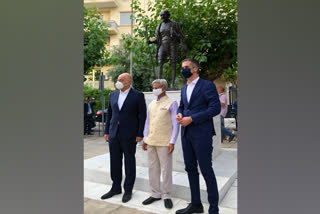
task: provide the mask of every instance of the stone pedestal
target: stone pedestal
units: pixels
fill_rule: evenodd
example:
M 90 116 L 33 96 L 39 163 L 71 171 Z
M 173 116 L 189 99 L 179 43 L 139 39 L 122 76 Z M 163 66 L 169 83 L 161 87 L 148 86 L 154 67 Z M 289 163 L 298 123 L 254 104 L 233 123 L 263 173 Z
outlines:
M 183 153 L 181 143 L 181 138 L 180 129 L 179 132 L 177 140 L 175 145 L 175 149 L 173 155 L 173 171 L 184 172 L 185 172 L 184 168 L 185 168 L 183 157 Z M 220 120 L 220 116 L 218 115 L 213 118 L 216 135 L 214 136 L 213 137 L 213 160 L 217 158 L 221 153 L 221 133 Z M 148 163 L 147 152 L 142 150 L 141 146 L 137 148 L 136 157 L 136 162 L 137 166 L 139 166 L 148 167 Z M 178 106 L 180 103 L 180 91 L 167 91 L 167 95 L 178 102 Z M 148 104 L 156 98 L 152 93 L 153 92 L 144 92 L 146 101 L 146 105 L 148 106 Z

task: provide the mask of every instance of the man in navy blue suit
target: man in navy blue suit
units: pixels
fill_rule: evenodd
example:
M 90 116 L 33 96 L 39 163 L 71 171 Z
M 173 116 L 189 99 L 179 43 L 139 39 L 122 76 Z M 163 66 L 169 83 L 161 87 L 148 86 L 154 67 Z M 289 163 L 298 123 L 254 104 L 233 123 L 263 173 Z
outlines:
M 136 144 L 142 140 L 144 127 L 146 116 L 146 107 L 144 94 L 132 88 L 131 87 L 132 78 L 129 73 L 124 73 L 119 76 L 116 86 L 119 90 L 111 93 L 110 96 L 104 138 L 109 142 L 111 178 L 113 182 L 111 190 L 100 198 L 102 199 L 106 199 L 118 194 L 122 193 L 121 183 L 122 181 L 122 159 L 124 155 L 125 174 L 124 189 L 125 192 L 122 198 L 122 202 L 126 202 L 130 200 L 132 196 L 132 191 L 136 176 L 136 159 L 135 161 Z
M 94 102 L 94 98 L 90 98 L 89 96 L 87 97 L 86 98 L 86 102 L 84 104 L 84 134 L 93 135 L 92 133 L 92 129 L 95 125 L 95 122 L 93 116 L 95 114 L 93 106 L 97 104 Z
M 191 192 L 191 202 L 186 208 L 175 211 L 179 214 L 203 213 L 203 206 L 200 197 L 200 191 L 198 165 L 199 164 L 201 172 L 206 182 L 208 196 L 208 200 L 210 205 L 209 210 L 209 214 L 218 214 L 219 212 L 218 204 L 219 200 L 219 194 L 215 175 L 212 166 L 212 153 L 213 151 L 212 138 L 215 134 L 213 122 L 213 117 L 219 115 L 221 108 L 218 94 L 215 86 L 212 82 L 199 78 L 198 73 L 199 66 L 198 62 L 192 59 L 186 59 L 182 61 L 182 74 L 188 81 L 186 85 L 181 90 L 181 99 L 176 118 L 179 124 L 181 124 L 181 136 L 184 159 L 185 165 L 185 169 L 188 174 L 189 183 Z

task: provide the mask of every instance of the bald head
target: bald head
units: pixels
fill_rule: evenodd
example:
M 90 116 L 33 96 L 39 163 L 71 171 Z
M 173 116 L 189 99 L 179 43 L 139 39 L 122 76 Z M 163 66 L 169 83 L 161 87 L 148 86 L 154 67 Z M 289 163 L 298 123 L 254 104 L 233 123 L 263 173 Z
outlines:
M 127 81 L 132 81 L 131 75 L 128 73 L 123 73 L 118 76 L 118 80 L 120 79 L 129 80 Z
M 124 91 L 128 89 L 129 88 L 130 88 L 132 82 L 132 78 L 130 74 L 128 73 L 123 73 L 119 75 L 117 80 L 123 84 L 125 86 L 120 90 L 123 91 Z

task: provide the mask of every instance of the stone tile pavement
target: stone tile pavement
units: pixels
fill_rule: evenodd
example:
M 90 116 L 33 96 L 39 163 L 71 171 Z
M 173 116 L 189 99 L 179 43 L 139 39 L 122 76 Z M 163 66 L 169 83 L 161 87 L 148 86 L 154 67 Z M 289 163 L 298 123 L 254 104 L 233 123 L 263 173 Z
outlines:
M 130 213 L 139 213 L 145 214 L 149 213 L 160 214 L 174 214 L 177 209 L 183 208 L 187 206 L 189 202 L 181 199 L 176 198 L 172 198 L 173 203 L 174 205 L 172 209 L 165 209 L 163 200 L 157 201 L 149 205 L 142 205 L 143 200 L 150 196 L 151 193 L 134 190 L 132 198 L 129 202 L 125 203 L 121 203 L 122 194 L 117 195 L 109 199 L 105 200 L 100 200 L 100 196 L 110 189 L 112 187 L 109 185 L 101 184 L 85 181 L 84 186 L 84 193 L 86 197 L 84 207 L 84 214 L 99 214 Z M 223 199 L 219 206 L 220 210 L 220 214 L 237 214 L 237 205 L 235 200 L 226 202 L 225 203 Z M 207 212 L 209 205 L 203 202 L 204 208 L 204 213 L 208 213 Z M 222 206 L 223 203 L 227 206 Z
M 188 202 L 180 199 L 172 199 L 176 201 L 173 209 L 166 211 L 163 205 L 163 201 L 154 202 L 158 204 L 152 204 L 152 206 L 147 207 L 142 205 L 141 203 L 144 199 L 148 197 L 149 193 L 139 191 L 135 191 L 130 204 L 129 202 L 125 204 L 121 202 L 121 195 L 118 195 L 119 198 L 113 198 L 106 200 L 100 200 L 100 191 L 107 192 L 109 187 L 102 188 L 100 187 L 98 192 L 90 193 L 89 195 L 85 193 L 84 203 L 84 214 L 141 214 L 164 213 L 175 213 L 175 210 L 182 208 L 186 206 Z M 104 154 L 109 152 L 107 144 L 102 136 L 101 132 L 98 136 L 97 127 L 94 130 L 94 135 L 89 136 L 87 135 L 84 136 L 84 159 L 88 159 L 96 156 Z M 224 198 L 220 203 L 220 214 L 237 214 L 237 178 Z M 236 136 L 232 142 L 224 140 L 221 145 L 222 148 L 233 149 L 237 149 L 238 144 Z M 206 214 L 208 204 L 204 203 Z M 85 191 L 86 193 L 86 185 L 89 184 L 85 184 Z M 104 185 L 102 184 L 94 184 L 97 185 Z
M 94 199 L 85 198 L 84 201 L 84 214 L 131 214 L 153 214 L 150 212 L 143 211 L 133 208 L 129 208 L 122 205 L 113 203 L 107 202 L 100 200 L 92 200 Z

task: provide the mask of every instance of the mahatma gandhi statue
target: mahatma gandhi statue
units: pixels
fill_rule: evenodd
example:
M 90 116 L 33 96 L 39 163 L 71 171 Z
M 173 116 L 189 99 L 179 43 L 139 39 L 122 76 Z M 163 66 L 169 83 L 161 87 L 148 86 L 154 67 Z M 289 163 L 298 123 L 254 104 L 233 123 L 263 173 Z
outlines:
M 158 78 L 161 79 L 163 70 L 163 66 L 168 56 L 170 57 L 170 61 L 172 69 L 172 81 L 170 85 L 170 89 L 174 90 L 174 84 L 176 76 L 176 68 L 177 58 L 178 52 L 177 54 L 178 45 L 180 42 L 182 50 L 182 54 L 185 55 L 187 49 L 184 41 L 184 37 L 180 27 L 178 23 L 173 21 L 169 19 L 171 13 L 167 10 L 162 10 L 160 14 L 162 21 L 158 26 L 156 30 L 155 38 L 156 39 L 152 41 L 148 40 L 147 43 L 152 45 L 152 43 L 157 44 L 156 58 L 159 64 L 158 74 Z

